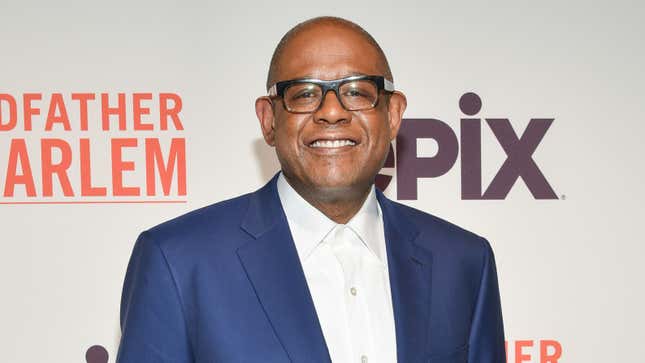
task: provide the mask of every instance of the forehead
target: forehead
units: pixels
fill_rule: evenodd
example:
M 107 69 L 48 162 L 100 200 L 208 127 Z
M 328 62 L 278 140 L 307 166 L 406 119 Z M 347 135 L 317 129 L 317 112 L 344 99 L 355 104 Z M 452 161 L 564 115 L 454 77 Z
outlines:
M 385 67 L 378 51 L 365 37 L 353 30 L 331 25 L 320 25 L 302 31 L 291 38 L 282 53 L 277 68 L 276 81 L 307 77 L 322 79 L 335 79 L 357 74 L 384 75 Z

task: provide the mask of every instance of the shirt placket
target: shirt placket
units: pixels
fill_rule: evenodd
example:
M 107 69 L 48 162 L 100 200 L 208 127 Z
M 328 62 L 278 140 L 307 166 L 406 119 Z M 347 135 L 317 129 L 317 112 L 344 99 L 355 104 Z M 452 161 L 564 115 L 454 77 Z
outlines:
M 350 338 L 353 352 L 351 362 L 355 362 L 368 363 L 372 349 L 370 343 L 372 339 L 369 327 L 368 311 L 368 302 L 367 298 L 368 287 L 365 283 L 365 269 L 364 271 L 365 248 L 353 231 L 346 229 L 343 237 L 347 239 L 343 247 L 339 251 L 339 259 L 343 260 L 343 268 L 345 279 L 345 298 L 346 308 L 348 312 L 348 325 Z

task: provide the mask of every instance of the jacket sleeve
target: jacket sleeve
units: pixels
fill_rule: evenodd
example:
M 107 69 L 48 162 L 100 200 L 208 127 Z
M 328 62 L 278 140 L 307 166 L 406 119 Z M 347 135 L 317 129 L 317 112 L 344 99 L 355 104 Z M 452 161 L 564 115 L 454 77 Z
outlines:
M 493 252 L 488 241 L 484 240 L 485 248 L 484 259 L 479 290 L 473 316 L 469 340 L 469 357 L 468 362 L 475 363 L 506 363 L 504 330 L 495 260 Z
M 116 363 L 192 363 L 193 359 L 180 296 L 165 255 L 156 242 L 150 239 L 145 231 L 140 235 L 135 244 L 127 269 L 122 292 L 120 314 L 121 336 Z

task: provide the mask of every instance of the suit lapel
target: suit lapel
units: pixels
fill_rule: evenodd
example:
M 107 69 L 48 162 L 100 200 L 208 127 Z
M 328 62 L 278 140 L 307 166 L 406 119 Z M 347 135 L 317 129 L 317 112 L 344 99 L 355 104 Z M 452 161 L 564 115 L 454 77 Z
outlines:
M 237 252 L 241 262 L 263 308 L 278 338 L 292 362 L 331 362 L 330 358 L 307 284 L 287 222 L 278 197 L 276 186 L 277 175 L 261 189 L 251 195 L 249 207 L 241 228 L 255 238 L 255 240 L 239 248 Z
M 417 245 L 415 241 L 419 232 L 409 219 L 402 214 L 401 207 L 384 197 L 381 192 L 377 190 L 377 196 L 383 212 L 391 290 L 396 330 L 397 350 L 398 362 L 413 362 L 422 361 L 427 354 L 430 306 L 432 254 L 424 248 Z

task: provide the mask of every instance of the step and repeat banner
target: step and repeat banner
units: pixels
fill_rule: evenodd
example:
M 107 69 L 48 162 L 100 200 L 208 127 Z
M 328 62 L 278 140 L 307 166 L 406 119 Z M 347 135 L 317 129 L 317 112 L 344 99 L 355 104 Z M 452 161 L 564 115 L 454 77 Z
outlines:
M 254 112 L 254 98 L 263 94 L 270 55 L 283 33 L 299 22 L 318 15 L 343 16 L 365 27 L 380 43 L 390 61 L 397 87 L 409 98 L 406 118 L 376 183 L 391 198 L 438 216 L 488 238 L 496 254 L 506 334 L 508 363 L 595 363 L 640 361 L 645 302 L 642 234 L 645 172 L 643 163 L 645 52 L 642 2 L 575 2 L 438 4 L 403 0 L 383 3 L 374 1 L 280 2 L 155 1 L 137 2 L 3 2 L 0 6 L 0 251 L 0 322 L 0 361 L 13 363 L 58 362 L 107 363 L 115 360 L 120 335 L 119 308 L 123 279 L 136 236 L 143 230 L 188 211 L 260 188 L 279 168 L 273 149 L 264 144 Z

